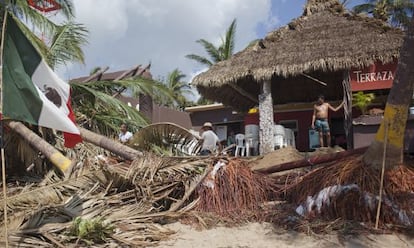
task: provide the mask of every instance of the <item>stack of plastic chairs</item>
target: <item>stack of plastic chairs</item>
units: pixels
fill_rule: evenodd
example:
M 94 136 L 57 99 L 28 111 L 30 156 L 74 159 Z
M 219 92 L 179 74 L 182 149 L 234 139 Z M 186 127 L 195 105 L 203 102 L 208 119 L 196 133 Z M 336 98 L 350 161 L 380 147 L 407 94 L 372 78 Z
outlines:
M 285 134 L 286 144 L 287 146 L 291 146 L 295 148 L 296 148 L 295 142 L 295 138 L 294 131 L 291 129 L 285 128 Z
M 254 155 L 258 155 L 259 137 L 259 126 L 254 124 L 249 124 L 245 126 L 245 136 L 246 152 L 246 156 Z M 252 148 L 253 151 L 251 155 L 250 153 Z
M 286 134 L 284 126 L 280 125 L 274 125 L 274 147 L 275 149 L 279 149 L 287 146 L 286 141 Z
M 240 133 L 235 135 L 235 141 L 236 145 L 235 154 L 236 158 L 238 156 L 245 156 L 246 152 L 245 139 L 245 135 Z

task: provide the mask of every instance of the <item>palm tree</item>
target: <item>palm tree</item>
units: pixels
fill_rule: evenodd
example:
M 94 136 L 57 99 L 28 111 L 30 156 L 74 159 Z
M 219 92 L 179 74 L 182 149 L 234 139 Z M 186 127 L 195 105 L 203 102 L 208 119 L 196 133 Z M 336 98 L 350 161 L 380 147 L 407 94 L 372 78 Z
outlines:
M 131 78 L 117 81 L 100 81 L 85 83 L 71 83 L 72 95 L 72 104 L 77 116 L 77 121 L 82 126 L 107 136 L 113 136 L 117 133 L 121 123 L 126 122 L 132 131 L 136 131 L 140 128 L 149 124 L 149 121 L 135 108 L 131 107 L 113 96 L 120 89 L 125 89 L 132 94 L 132 96 L 137 97 L 141 94 L 151 96 L 154 100 L 158 102 L 162 99 L 166 99 L 172 101 L 173 97 L 170 91 L 165 85 L 160 82 L 140 77 Z
M 187 82 L 181 81 L 187 76 L 184 74 L 177 68 L 168 74 L 168 79 L 167 77 L 166 85 L 169 90 L 171 90 L 172 96 L 173 96 L 178 107 L 184 107 L 186 106 L 188 102 L 184 95 L 185 94 L 190 95 L 194 95 L 189 84 Z
M 61 25 L 57 25 L 44 16 L 40 12 L 29 6 L 28 1 L 24 0 L 6 0 L 4 5 L 0 5 L 1 13 L 1 20 L 3 20 L 4 9 L 7 9 L 8 13 L 16 17 L 20 17 L 15 19 L 17 23 L 27 37 L 36 48 L 52 69 L 59 65 L 63 65 L 70 61 L 84 63 L 84 55 L 81 47 L 87 43 L 86 37 L 88 32 L 86 28 L 81 24 L 74 23 L 72 20 L 73 16 L 73 6 L 72 1 L 66 0 L 55 0 L 60 4 L 61 8 L 57 11 L 69 20 Z M 33 32 L 20 20 L 22 18 L 29 21 L 35 25 L 36 29 L 42 30 L 42 31 L 46 37 L 51 37 L 51 43 L 47 44 Z
M 58 26 L 50 20 L 40 12 L 30 6 L 27 0 L 5 0 L 0 4 L 1 10 L 1 20 L 3 21 L 4 8 L 5 9 L 16 16 L 22 19 L 26 20 L 31 23 L 36 27 L 44 32 L 48 35 L 52 34 Z M 71 20 L 74 16 L 74 9 L 73 4 L 71 0 L 55 0 L 60 6 L 60 10 L 57 10 L 60 14 L 68 20 Z
M 234 19 L 231 24 L 227 30 L 224 39 L 222 36 L 222 43 L 217 47 L 210 42 L 204 39 L 200 39 L 195 41 L 203 46 L 205 50 L 212 59 L 209 59 L 199 55 L 193 54 L 186 55 L 186 58 L 189 58 L 209 67 L 217 62 L 229 59 L 234 53 L 235 34 L 236 26 L 236 19 Z
M 211 58 L 211 60 L 205 57 L 199 55 L 193 54 L 186 55 L 185 57 L 196 61 L 203 65 L 209 67 L 218 62 L 223 61 L 229 59 L 233 55 L 234 51 L 236 24 L 236 19 L 234 19 L 228 28 L 226 34 L 224 38 L 222 36 L 222 43 L 217 47 L 210 42 L 204 39 L 200 39 L 196 41 L 198 43 L 202 45 L 207 53 Z M 197 103 L 200 104 L 208 104 L 212 103 L 211 101 L 202 96 L 201 95 Z
M 366 12 L 364 13 L 372 14 L 373 17 L 384 21 L 389 22 L 394 26 L 406 29 L 409 26 L 410 18 L 413 14 L 414 8 L 414 0 L 367 0 L 365 4 L 356 5 L 353 9 L 354 12 L 359 13 Z
M 365 164 L 371 164 L 380 167 L 382 162 L 381 157 L 377 155 L 382 153 L 385 144 L 387 147 L 387 158 L 389 167 L 393 167 L 401 163 L 401 159 L 404 143 L 404 133 L 408 116 L 408 109 L 411 103 L 414 86 L 414 70 L 412 66 L 414 63 L 414 18 L 412 18 L 400 52 L 400 57 L 395 78 L 390 92 L 388 96 L 383 119 L 374 141 L 370 146 L 364 157 Z
M 71 22 L 67 22 L 62 25 L 57 27 L 56 31 L 53 34 L 51 43 L 48 50 L 47 59 L 48 64 L 53 68 L 59 65 L 64 65 L 70 61 L 84 63 L 84 54 L 81 48 L 87 41 L 86 37 L 88 32 L 86 28 L 81 24 Z

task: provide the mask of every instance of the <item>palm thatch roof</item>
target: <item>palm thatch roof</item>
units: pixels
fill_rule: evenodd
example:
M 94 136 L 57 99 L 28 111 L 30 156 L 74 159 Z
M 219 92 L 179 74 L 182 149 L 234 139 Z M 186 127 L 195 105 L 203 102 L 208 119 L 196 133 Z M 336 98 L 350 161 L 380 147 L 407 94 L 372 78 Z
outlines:
M 272 92 L 275 104 L 294 102 L 308 102 L 314 100 L 318 94 L 324 93 L 327 99 L 341 99 L 341 83 L 344 71 L 353 68 L 361 68 L 372 64 L 377 61 L 388 63 L 398 58 L 404 34 L 402 30 L 396 29 L 381 21 L 365 16 L 350 15 L 337 0 L 309 0 L 306 5 L 302 16 L 293 20 L 287 25 L 269 33 L 266 37 L 236 54 L 231 59 L 214 64 L 210 69 L 194 78 L 192 84 L 196 86 L 200 93 L 207 98 L 241 109 L 246 109 L 258 104 L 257 97 L 260 93 L 260 82 L 271 79 L 272 85 Z M 324 86 L 309 78 L 309 75 L 329 84 Z

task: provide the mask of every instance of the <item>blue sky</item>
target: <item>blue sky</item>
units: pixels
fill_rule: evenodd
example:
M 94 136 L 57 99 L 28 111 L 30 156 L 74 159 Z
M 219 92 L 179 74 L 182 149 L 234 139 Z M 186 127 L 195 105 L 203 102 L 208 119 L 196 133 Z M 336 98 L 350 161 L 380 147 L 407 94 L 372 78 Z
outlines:
M 89 44 L 84 47 L 86 61 L 85 65 L 71 64 L 65 67 L 58 68 L 58 73 L 66 80 L 86 75 L 96 66 L 110 66 L 109 71 L 124 70 L 139 64 L 145 65 L 151 63 L 151 69 L 154 79 L 162 80 L 172 71 L 177 68 L 187 75 L 187 81 L 206 68 L 184 57 L 188 54 L 197 54 L 206 56 L 204 49 L 194 41 L 202 38 L 219 45 L 222 37 L 233 19 L 237 18 L 236 41 L 236 52 L 242 49 L 253 40 L 264 37 L 268 32 L 285 25 L 302 14 L 306 0 L 208 0 L 99 0 L 99 6 L 97 10 L 96 0 L 73 0 L 76 13 L 76 21 L 85 25 L 89 30 Z M 352 6 L 364 0 L 351 0 L 348 6 Z

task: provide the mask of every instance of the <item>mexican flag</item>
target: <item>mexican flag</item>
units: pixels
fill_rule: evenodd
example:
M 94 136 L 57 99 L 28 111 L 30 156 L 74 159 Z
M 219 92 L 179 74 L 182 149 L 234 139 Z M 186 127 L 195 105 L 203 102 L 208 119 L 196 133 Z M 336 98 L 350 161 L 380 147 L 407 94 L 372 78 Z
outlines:
M 3 99 L 3 116 L 37 125 L 59 130 L 64 132 L 65 144 L 66 147 L 73 147 L 78 143 L 82 141 L 79 130 L 74 123 L 74 115 L 70 103 L 70 86 L 55 74 L 42 58 L 35 48 L 20 29 L 13 16 L 7 15 L 6 29 L 4 36 L 3 61 L 2 73 L 3 73 L 2 95 Z

